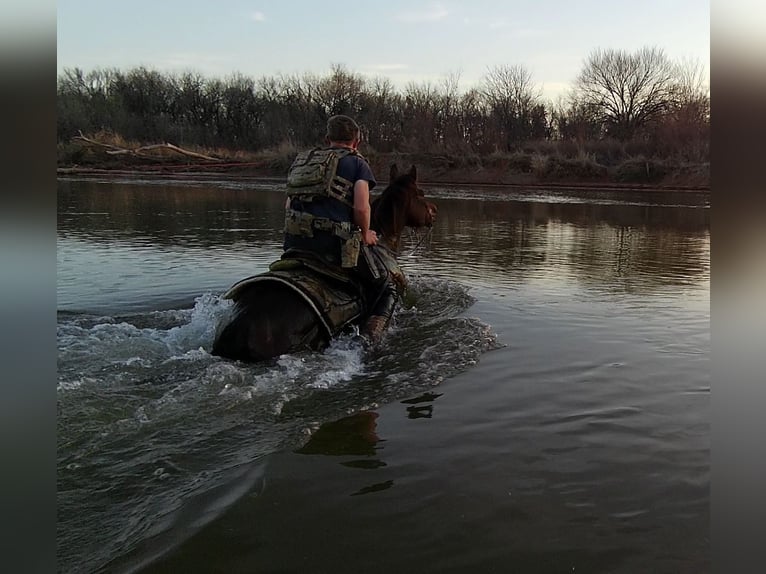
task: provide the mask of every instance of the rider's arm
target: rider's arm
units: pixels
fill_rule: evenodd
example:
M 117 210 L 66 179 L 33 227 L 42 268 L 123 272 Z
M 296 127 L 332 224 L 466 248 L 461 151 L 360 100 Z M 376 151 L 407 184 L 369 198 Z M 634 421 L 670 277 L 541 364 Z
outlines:
M 353 211 L 354 223 L 360 227 L 362 234 L 362 241 L 368 245 L 373 245 L 377 243 L 377 237 L 375 232 L 370 229 L 370 219 L 371 213 L 370 202 L 369 183 L 365 180 L 357 180 L 354 185 L 353 192 Z

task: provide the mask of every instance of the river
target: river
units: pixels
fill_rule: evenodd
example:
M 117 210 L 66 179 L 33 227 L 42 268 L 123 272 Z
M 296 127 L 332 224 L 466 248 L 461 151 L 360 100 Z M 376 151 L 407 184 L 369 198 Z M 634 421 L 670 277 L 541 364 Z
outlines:
M 58 404 L 57 555 L 60 572 L 440 572 L 704 572 L 710 569 L 709 513 L 710 461 L 710 195 L 698 193 L 577 192 L 427 185 L 424 190 L 440 209 L 431 233 L 408 236 L 400 259 L 411 286 L 391 329 L 379 347 L 367 349 L 351 336 L 338 339 L 325 352 L 284 356 L 269 365 L 244 365 L 209 355 L 216 327 L 230 307 L 219 295 L 239 279 L 265 270 L 280 254 L 284 197 L 278 185 L 253 181 L 60 179 L 58 183 L 57 280 Z

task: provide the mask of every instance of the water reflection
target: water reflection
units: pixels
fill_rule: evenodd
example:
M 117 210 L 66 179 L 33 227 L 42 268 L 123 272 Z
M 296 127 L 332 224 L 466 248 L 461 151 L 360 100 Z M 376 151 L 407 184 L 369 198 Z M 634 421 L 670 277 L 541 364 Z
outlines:
M 323 425 L 313 433 L 309 441 L 302 447 L 294 452 L 301 454 L 318 454 L 334 456 L 359 455 L 375 456 L 380 440 L 376 432 L 376 421 L 378 413 L 371 411 L 363 411 Z
M 335 456 L 361 456 L 366 458 L 345 460 L 340 465 L 355 469 L 372 470 L 387 466 L 385 462 L 376 456 L 381 448 L 378 444 L 386 441 L 380 438 L 376 432 L 378 413 L 373 411 L 362 411 L 352 415 L 321 425 L 312 435 L 308 442 L 295 452 L 299 454 Z M 362 494 L 368 491 L 373 492 L 380 489 L 378 484 L 365 488 L 355 494 Z
M 81 182 L 59 182 L 58 283 L 60 365 L 59 414 L 59 506 L 65 509 L 58 533 L 64 571 L 89 570 L 141 545 L 176 512 L 192 490 L 216 492 L 221 473 L 280 448 L 290 452 L 269 462 L 271 489 L 249 496 L 176 555 L 183 567 L 159 566 L 156 571 L 306 571 L 337 563 L 339 539 L 349 548 L 364 548 L 370 539 L 385 540 L 390 550 L 380 563 L 386 571 L 409 571 L 428 563 L 441 572 L 457 568 L 489 571 L 518 562 L 531 571 L 551 558 L 587 571 L 612 571 L 627 563 L 642 571 L 705 571 L 707 546 L 709 347 L 709 210 L 702 204 L 658 206 L 601 195 L 593 205 L 554 197 L 482 196 L 478 190 L 462 190 L 460 197 L 434 188 L 440 218 L 424 248 L 401 257 L 413 286 L 382 348 L 368 356 L 348 341 L 309 359 L 296 355 L 270 367 L 244 367 L 205 354 L 220 308 L 216 294 L 247 274 L 262 271 L 280 252 L 284 196 L 277 189 Z M 195 508 L 182 508 L 177 520 L 198 525 Z M 302 538 L 302 552 L 294 552 L 295 532 L 322 533 Z M 306 430 L 329 420 L 296 452 Z M 121 488 L 101 493 L 97 485 L 116 484 Z M 110 305 L 116 309 L 102 317 L 92 313 Z M 355 555 L 346 555 L 343 563 L 353 570 Z
M 445 190 L 433 189 L 428 191 L 439 205 L 439 214 L 429 242 L 414 255 L 402 259 L 405 269 L 452 278 L 485 287 L 515 288 L 523 285 L 543 289 L 564 285 L 634 295 L 673 289 L 708 288 L 710 251 L 709 212 L 705 205 L 667 206 L 618 202 L 624 197 L 615 192 L 613 201 L 594 204 L 561 201 L 553 196 L 549 202 L 510 199 L 484 198 L 476 190 L 471 198 L 453 198 Z M 60 294 L 65 302 L 81 308 L 67 290 L 76 280 L 69 274 L 81 268 L 97 269 L 142 267 L 143 279 L 125 282 L 131 293 L 121 293 L 119 285 L 111 286 L 113 298 L 134 296 L 151 298 L 153 286 L 195 282 L 201 287 L 222 290 L 245 274 L 260 272 L 281 253 L 284 195 L 272 187 L 225 189 L 208 186 L 146 185 L 84 181 L 59 181 L 58 224 Z M 147 253 L 164 253 L 148 270 L 143 264 Z
M 560 203 L 529 203 L 517 201 L 472 201 L 444 199 L 439 202 L 439 218 L 431 246 L 431 258 L 439 262 L 437 273 L 457 273 L 462 278 L 485 285 L 550 280 L 561 283 L 575 280 L 587 286 L 597 286 L 629 293 L 642 293 L 666 286 L 678 286 L 706 281 L 709 274 L 709 210 L 689 207 L 672 208 L 626 205 L 595 205 Z
M 60 181 L 58 199 L 58 231 L 60 236 L 67 237 L 75 236 L 89 241 L 109 243 L 122 238 L 146 238 L 158 245 L 174 245 L 204 248 L 225 245 L 234 246 L 243 241 L 262 241 L 272 239 L 283 224 L 283 198 L 279 193 L 269 192 L 254 193 L 250 190 L 166 185 L 145 186 L 121 183 L 100 183 L 85 181 Z
M 441 393 L 436 393 L 428 392 L 413 398 L 401 401 L 404 404 L 411 405 L 406 407 L 407 415 L 408 419 L 429 418 L 429 419 L 433 417 L 434 405 L 431 403 L 441 396 Z

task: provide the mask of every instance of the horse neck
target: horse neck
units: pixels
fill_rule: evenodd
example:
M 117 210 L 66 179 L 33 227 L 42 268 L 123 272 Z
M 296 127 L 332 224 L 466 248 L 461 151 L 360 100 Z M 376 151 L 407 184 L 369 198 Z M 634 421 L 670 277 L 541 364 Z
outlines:
M 385 212 L 376 218 L 376 225 L 375 229 L 381 237 L 379 242 L 394 253 L 398 252 L 402 232 L 405 225 L 406 217 L 405 211 L 406 207 L 400 202 L 389 201 L 389 205 L 386 208 Z

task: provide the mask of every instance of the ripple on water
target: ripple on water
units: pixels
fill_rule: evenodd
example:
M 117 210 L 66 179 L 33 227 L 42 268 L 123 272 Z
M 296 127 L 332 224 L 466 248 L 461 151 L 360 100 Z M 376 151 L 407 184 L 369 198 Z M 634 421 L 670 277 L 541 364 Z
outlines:
M 466 288 L 456 282 L 414 277 L 405 306 L 396 315 L 393 327 L 378 347 L 367 348 L 356 335 L 337 338 L 324 352 L 285 355 L 268 364 L 247 364 L 220 359 L 209 354 L 217 325 L 232 311 L 229 302 L 209 293 L 197 298 L 192 308 L 113 316 L 60 315 L 58 327 L 59 368 L 58 475 L 59 532 L 67 535 L 60 543 L 60 559 L 64 566 L 76 564 L 85 548 L 91 549 L 90 564 L 96 566 L 137 546 L 145 537 L 169 527 L 183 500 L 212 491 L 243 467 L 278 449 L 304 442 L 324 422 L 422 391 L 476 362 L 481 354 L 494 347 L 495 339 L 488 326 L 463 314 L 474 303 Z

